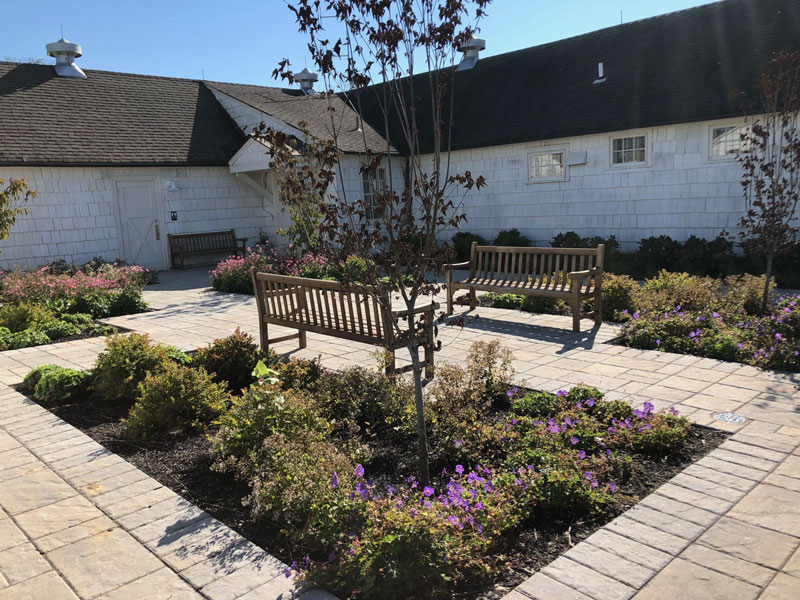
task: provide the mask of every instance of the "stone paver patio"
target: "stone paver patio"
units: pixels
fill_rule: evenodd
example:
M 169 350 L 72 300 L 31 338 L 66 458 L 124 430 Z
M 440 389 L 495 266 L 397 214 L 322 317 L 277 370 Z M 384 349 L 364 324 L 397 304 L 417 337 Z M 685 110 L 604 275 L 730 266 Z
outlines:
M 798 375 L 763 371 L 747 366 L 687 356 L 629 349 L 607 343 L 618 334 L 611 324 L 592 329 L 587 319 L 582 333 L 571 333 L 569 317 L 533 315 L 513 310 L 478 309 L 479 318 L 462 327 L 439 326 L 443 348 L 436 358 L 462 364 L 472 341 L 495 338 L 514 352 L 518 380 L 529 386 L 552 391 L 583 382 L 637 405 L 650 400 L 658 409 L 674 406 L 695 422 L 733 432 L 731 439 L 510 592 L 508 600 L 730 598 L 794 599 L 800 597 L 800 392 Z M 7 386 L 16 383 L 35 365 L 51 363 L 88 368 L 104 344 L 99 338 L 0 353 L 0 529 L 0 598 L 244 598 L 287 598 L 293 591 L 277 560 Z M 253 298 L 207 291 L 205 270 L 161 274 L 163 283 L 148 287 L 144 295 L 155 311 L 107 320 L 111 324 L 149 334 L 156 340 L 190 351 L 240 327 L 252 334 L 259 332 Z M 299 351 L 291 341 L 276 345 L 275 350 L 309 358 L 319 356 L 327 367 L 376 364 L 371 347 L 309 333 L 307 349 Z M 722 423 L 711 418 L 715 412 L 735 412 L 748 418 L 744 424 Z M 314 589 L 302 598 L 324 597 Z

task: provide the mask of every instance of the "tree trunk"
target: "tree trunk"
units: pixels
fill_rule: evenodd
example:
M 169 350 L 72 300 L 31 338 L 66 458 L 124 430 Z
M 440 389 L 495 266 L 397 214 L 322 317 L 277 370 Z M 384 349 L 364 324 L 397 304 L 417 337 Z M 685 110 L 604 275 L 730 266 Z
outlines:
M 770 285 L 772 274 L 775 253 L 770 252 L 767 256 L 767 263 L 765 277 L 765 284 L 762 297 L 760 312 L 762 316 L 766 313 L 770 289 Z
M 430 480 L 428 458 L 427 435 L 424 410 L 424 406 L 422 382 L 422 366 L 419 359 L 419 344 L 408 344 L 412 362 L 415 393 L 415 404 L 417 420 L 418 450 L 420 481 L 423 486 L 429 485 Z

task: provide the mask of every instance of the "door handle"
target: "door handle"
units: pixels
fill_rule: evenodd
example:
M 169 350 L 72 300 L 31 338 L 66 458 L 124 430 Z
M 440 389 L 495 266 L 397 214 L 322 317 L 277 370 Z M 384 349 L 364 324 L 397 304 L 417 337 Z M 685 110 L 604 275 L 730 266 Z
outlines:
M 156 241 L 160 241 L 160 227 L 158 223 L 156 221 L 155 226 L 155 237 Z

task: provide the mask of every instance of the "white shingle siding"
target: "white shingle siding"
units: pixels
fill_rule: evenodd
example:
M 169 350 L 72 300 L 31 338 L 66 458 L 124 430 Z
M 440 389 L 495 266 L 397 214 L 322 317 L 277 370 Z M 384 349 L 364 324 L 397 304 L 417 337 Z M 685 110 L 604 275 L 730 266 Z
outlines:
M 560 232 L 575 231 L 583 236 L 615 234 L 625 249 L 633 250 L 641 238 L 657 235 L 668 235 L 680 241 L 692 235 L 712 239 L 726 228 L 733 229 L 745 210 L 740 182 L 741 168 L 735 160 L 710 160 L 709 155 L 710 124 L 739 123 L 732 120 L 673 125 L 629 132 L 618 132 L 458 151 L 451 153 L 451 172 L 471 171 L 474 176 L 483 175 L 489 184 L 484 188 L 467 193 L 463 206 L 468 219 L 459 229 L 480 234 L 491 241 L 498 231 L 515 227 L 539 244 L 548 245 L 551 238 Z M 528 181 L 528 153 L 553 146 L 570 152 L 587 151 L 586 164 L 568 166 L 567 181 L 532 183 Z M 611 165 L 611 138 L 647 134 L 648 165 L 638 166 Z
M 256 241 L 262 228 L 272 239 L 285 218 L 279 210 L 230 173 L 227 167 L 182 167 L 178 168 L 120 167 L 98 168 L 66 167 L 1 167 L 0 179 L 24 178 L 32 189 L 37 189 L 39 196 L 28 203 L 29 214 L 19 217 L 8 238 L 0 242 L 0 269 L 35 267 L 61 258 L 79 265 L 98 255 L 110 261 L 121 257 L 116 216 L 115 181 L 126 177 L 153 178 L 160 190 L 164 212 L 161 218 L 165 233 L 178 233 L 234 229 L 238 237 L 247 237 L 250 244 Z M 176 181 L 177 191 L 166 191 L 166 180 Z M 170 211 L 178 211 L 178 222 L 170 221 Z

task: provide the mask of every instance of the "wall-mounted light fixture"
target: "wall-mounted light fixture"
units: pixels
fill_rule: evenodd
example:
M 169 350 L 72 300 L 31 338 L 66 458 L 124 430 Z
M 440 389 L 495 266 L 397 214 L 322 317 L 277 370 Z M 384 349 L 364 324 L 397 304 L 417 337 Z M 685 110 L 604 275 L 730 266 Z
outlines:
M 165 187 L 166 191 L 176 191 L 179 189 L 175 181 L 173 180 L 169 180 L 165 181 Z

